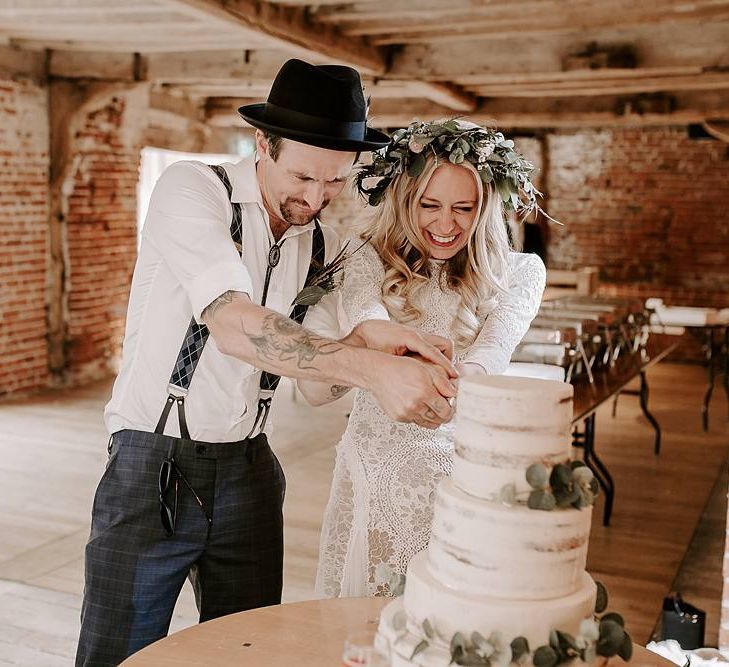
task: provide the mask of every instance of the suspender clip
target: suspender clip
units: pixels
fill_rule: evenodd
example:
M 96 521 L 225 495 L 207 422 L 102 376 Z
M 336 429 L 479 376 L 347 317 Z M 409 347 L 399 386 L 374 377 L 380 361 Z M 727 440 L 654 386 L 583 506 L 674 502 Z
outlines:
M 269 415 L 274 394 L 274 390 L 260 389 L 256 417 L 250 432 L 246 437 L 246 439 L 250 439 L 257 430 L 259 435 L 265 428 Z

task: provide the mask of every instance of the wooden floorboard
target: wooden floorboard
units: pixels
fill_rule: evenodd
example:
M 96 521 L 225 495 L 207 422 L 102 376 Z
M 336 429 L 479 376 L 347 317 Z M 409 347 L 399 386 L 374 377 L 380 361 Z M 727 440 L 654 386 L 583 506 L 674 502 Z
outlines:
M 651 408 L 665 430 L 662 455 L 653 456 L 652 430 L 641 414 L 636 397 L 621 396 L 616 419 L 607 405 L 597 415 L 597 449 L 615 476 L 617 495 L 612 525 L 605 529 L 600 523 L 601 501 L 596 505 L 587 569 L 610 588 L 612 608 L 622 611 L 636 641 L 646 643 L 653 628 L 663 596 L 678 583 L 710 611 L 707 645 L 716 632 L 721 585 L 709 578 L 696 593 L 677 576 L 692 562 L 702 571 L 720 571 L 724 540 L 725 510 L 715 506 L 710 520 L 700 521 L 713 496 L 726 496 L 726 474 L 716 483 L 729 451 L 726 397 L 719 390 L 715 393 L 709 434 L 701 431 L 699 409 L 705 386 L 701 368 L 667 363 L 650 370 Z M 45 665 L 68 664 L 74 653 L 83 580 L 83 546 L 88 533 L 91 499 L 106 458 L 102 410 L 111 386 L 108 382 L 73 391 L 57 392 L 0 406 L 0 595 L 0 664 Z M 279 429 L 271 440 L 287 474 L 285 579 L 284 598 L 288 601 L 312 598 L 321 517 L 327 499 L 333 464 L 334 445 L 346 423 L 347 403 L 316 410 L 290 400 L 290 389 L 283 386 L 273 415 Z M 186 586 L 176 609 L 172 630 L 179 629 L 196 621 L 191 591 Z M 685 554 L 693 538 L 704 564 Z M 703 579 L 687 575 L 696 585 Z

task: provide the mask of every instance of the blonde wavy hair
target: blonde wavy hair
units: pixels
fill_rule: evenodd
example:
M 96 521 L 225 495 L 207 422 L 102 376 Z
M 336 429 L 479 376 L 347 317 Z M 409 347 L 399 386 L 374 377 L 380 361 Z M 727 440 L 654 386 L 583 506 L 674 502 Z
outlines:
M 442 162 L 430 154 L 420 175 L 413 178 L 404 173 L 397 176 L 390 185 L 381 205 L 374 210 L 362 233 L 362 238 L 367 238 L 378 253 L 385 267 L 385 276 L 382 287 L 382 299 L 391 317 L 397 321 L 405 324 L 417 322 L 424 315 L 415 304 L 415 296 L 425 285 L 431 276 L 431 271 L 439 269 L 429 263 L 429 250 L 417 223 L 418 206 L 432 176 Z M 492 184 L 484 185 L 475 168 L 467 161 L 457 165 L 472 172 L 477 184 L 479 196 L 475 219 L 470 229 L 468 242 L 454 257 L 445 261 L 440 269 L 443 281 L 461 295 L 452 330 L 456 351 L 463 350 L 474 341 L 480 328 L 478 314 L 481 308 L 491 309 L 497 295 L 507 292 L 508 254 L 511 248 L 500 198 Z

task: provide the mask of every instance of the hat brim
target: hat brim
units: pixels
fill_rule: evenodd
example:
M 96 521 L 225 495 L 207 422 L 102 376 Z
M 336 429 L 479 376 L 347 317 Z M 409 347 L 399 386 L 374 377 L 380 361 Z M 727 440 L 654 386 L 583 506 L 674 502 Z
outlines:
M 270 124 L 264 120 L 265 103 L 240 106 L 238 112 L 243 119 L 253 127 L 270 132 L 279 136 L 306 144 L 332 150 L 357 152 L 377 150 L 386 146 L 390 143 L 390 137 L 386 134 L 373 128 L 367 127 L 364 140 L 352 140 L 306 132 Z

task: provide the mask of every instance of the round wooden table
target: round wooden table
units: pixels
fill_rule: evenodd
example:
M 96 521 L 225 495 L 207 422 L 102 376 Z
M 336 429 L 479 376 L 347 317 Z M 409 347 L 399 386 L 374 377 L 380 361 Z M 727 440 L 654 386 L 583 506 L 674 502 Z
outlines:
M 123 667 L 143 667 L 188 666 L 209 667 L 239 665 L 250 667 L 340 667 L 345 638 L 349 635 L 376 627 L 381 608 L 390 600 L 380 598 L 347 598 L 283 604 L 225 616 L 175 633 L 141 650 L 122 663 Z M 671 667 L 672 663 L 636 644 L 630 667 Z M 616 664 L 625 664 L 618 659 Z

